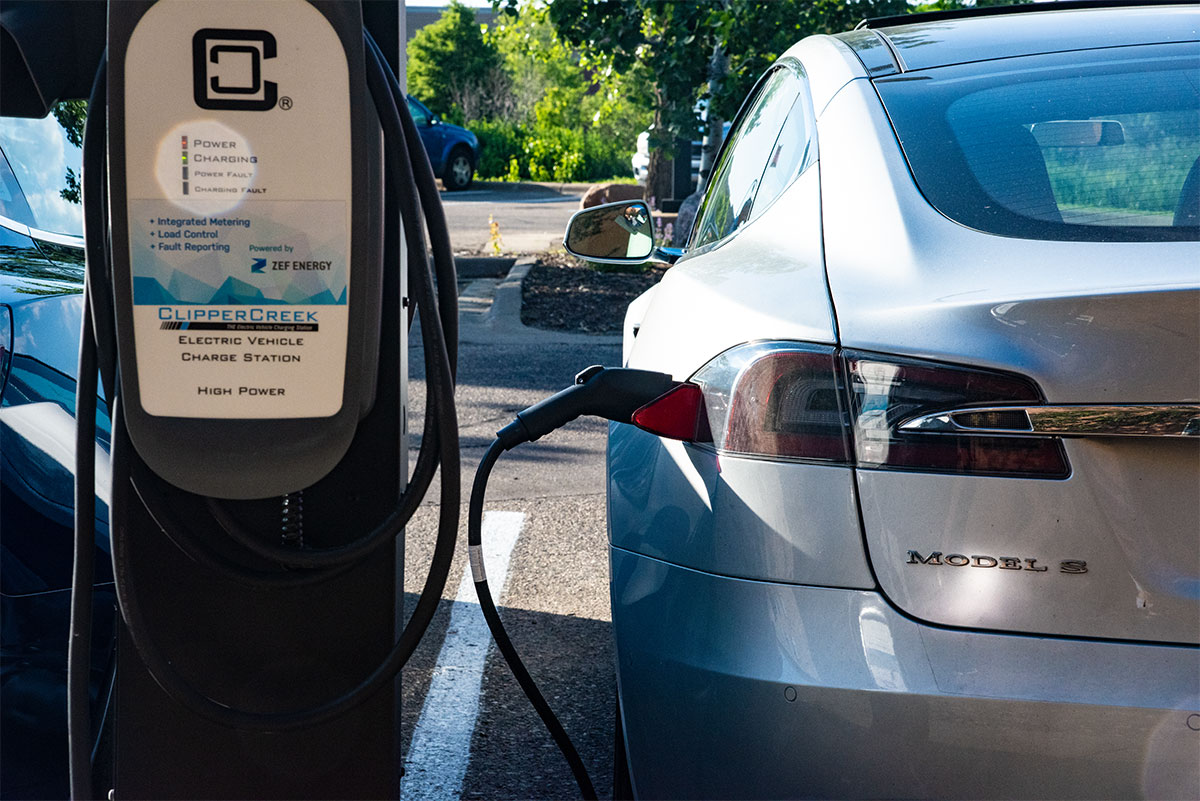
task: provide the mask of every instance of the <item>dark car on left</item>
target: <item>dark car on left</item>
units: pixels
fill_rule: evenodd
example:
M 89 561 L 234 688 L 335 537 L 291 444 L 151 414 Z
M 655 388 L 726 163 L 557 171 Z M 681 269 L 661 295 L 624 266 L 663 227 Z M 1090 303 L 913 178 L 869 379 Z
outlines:
M 84 270 L 81 183 L 81 140 L 85 104 L 74 101 L 59 104 L 43 119 L 0 118 L 0 634 L 0 798 L 65 798 L 68 794 L 66 684 L 73 541 L 74 409 Z M 115 605 L 108 548 L 107 504 L 109 493 L 108 449 L 110 426 L 105 401 L 99 398 L 97 428 L 96 573 L 92 679 L 93 721 L 102 722 L 110 681 Z

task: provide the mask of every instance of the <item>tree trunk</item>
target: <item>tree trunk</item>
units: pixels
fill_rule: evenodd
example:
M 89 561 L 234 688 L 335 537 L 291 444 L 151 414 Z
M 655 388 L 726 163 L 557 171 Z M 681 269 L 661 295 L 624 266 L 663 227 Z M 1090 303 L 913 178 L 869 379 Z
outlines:
M 646 200 L 655 210 L 660 209 L 663 200 L 670 199 L 673 195 L 673 159 L 666 157 L 661 149 L 651 149 L 646 188 Z
M 701 187 L 702 190 L 715 165 L 716 156 L 723 139 L 723 120 L 713 109 L 712 100 L 710 100 L 705 112 L 705 133 L 702 146 L 700 167 Z M 709 94 L 714 97 L 718 95 L 722 84 L 728 72 L 728 60 L 725 50 L 718 41 L 714 46 L 709 65 Z
M 645 191 L 645 198 L 652 208 L 660 209 L 662 201 L 673 197 L 673 159 L 664 154 L 664 148 L 669 148 L 672 141 L 666 131 L 664 108 L 665 100 L 660 90 L 656 90 L 656 104 L 654 121 L 651 131 L 652 142 L 650 148 L 648 170 Z M 658 140 L 657 146 L 653 140 Z

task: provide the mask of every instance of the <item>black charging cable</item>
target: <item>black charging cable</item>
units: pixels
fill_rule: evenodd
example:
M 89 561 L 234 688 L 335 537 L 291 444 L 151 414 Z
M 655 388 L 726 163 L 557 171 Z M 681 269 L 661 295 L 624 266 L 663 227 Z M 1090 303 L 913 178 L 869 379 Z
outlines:
M 98 367 L 112 421 L 111 553 L 119 607 L 130 639 L 157 684 L 171 697 L 201 717 L 223 726 L 256 731 L 282 731 L 312 725 L 346 713 L 389 684 L 411 655 L 435 614 L 450 570 L 457 536 L 460 493 L 457 420 L 453 399 L 457 358 L 457 285 L 448 233 L 433 173 L 400 89 L 373 39 L 364 31 L 368 85 L 384 132 L 388 206 L 401 211 L 409 264 L 409 280 L 419 318 L 427 373 L 425 428 L 411 479 L 394 510 L 368 534 L 349 545 L 325 549 L 267 548 L 260 556 L 276 567 L 262 571 L 234 561 L 205 545 L 193 513 L 202 508 L 233 538 L 254 554 L 261 541 L 218 502 L 173 489 L 146 468 L 131 447 L 120 404 L 119 366 L 116 355 L 106 164 L 106 58 L 101 61 L 91 98 L 84 144 L 85 249 L 87 262 L 76 415 L 76 548 L 68 678 L 71 782 L 73 798 L 91 797 L 92 724 L 89 707 L 91 604 L 94 535 L 96 376 Z M 144 506 L 172 542 L 189 557 L 225 578 L 250 585 L 282 588 L 324 580 L 347 569 L 399 534 L 420 504 L 440 467 L 439 525 L 429 572 L 410 618 L 384 662 L 355 688 L 317 707 L 283 712 L 252 712 L 235 709 L 194 689 L 155 644 L 131 579 L 128 533 L 121 524 L 135 505 Z M 428 259 L 423 231 L 428 230 L 434 263 Z M 398 264 L 398 253 L 385 254 L 385 265 Z
M 95 537 L 95 481 L 98 350 L 91 306 L 98 293 L 87 286 L 92 278 L 86 273 L 75 403 L 76 420 L 74 494 L 74 553 L 69 631 L 67 704 L 68 728 L 72 733 L 68 750 L 69 782 L 72 798 L 90 798 L 93 792 L 91 767 L 95 744 L 90 693 Z M 91 92 L 89 107 L 101 109 L 96 115 L 89 114 L 85 125 L 83 147 L 86 162 L 91 153 L 92 170 L 96 169 L 96 159 L 103 156 L 106 121 L 104 106 L 106 59 L 102 58 Z M 105 229 L 106 207 L 102 185 L 84 180 L 85 228 L 95 233 Z M 86 260 L 103 262 L 107 239 L 94 235 L 87 243 Z M 105 380 L 105 398 L 112 398 L 112 385 Z M 105 364 L 110 380 L 114 371 Z
M 675 388 L 679 383 L 666 374 L 626 368 L 605 368 L 596 364 L 578 374 L 573 385 L 519 413 L 512 422 L 499 431 L 481 461 L 474 479 L 468 510 L 468 542 L 470 566 L 480 605 L 495 643 L 520 686 L 568 763 L 583 799 L 596 799 L 596 792 L 577 750 L 521 660 L 504 627 L 489 589 L 484 566 L 482 535 L 482 517 L 487 484 L 493 467 L 501 454 L 523 443 L 534 441 L 581 416 L 590 415 L 628 424 L 638 409 Z

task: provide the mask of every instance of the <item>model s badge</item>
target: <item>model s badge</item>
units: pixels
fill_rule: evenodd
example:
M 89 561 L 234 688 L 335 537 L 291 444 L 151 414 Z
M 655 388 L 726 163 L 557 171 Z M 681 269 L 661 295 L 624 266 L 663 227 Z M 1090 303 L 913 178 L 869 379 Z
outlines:
M 941 551 L 931 551 L 927 557 L 918 551 L 909 549 L 907 564 L 916 565 L 966 567 L 1021 571 L 1041 573 L 1050 571 L 1050 566 L 1039 564 L 1038 558 L 1022 558 L 1010 556 L 968 555 L 956 553 L 943 555 Z M 1058 573 L 1078 575 L 1088 573 L 1087 563 L 1082 560 L 1069 560 L 1058 561 Z

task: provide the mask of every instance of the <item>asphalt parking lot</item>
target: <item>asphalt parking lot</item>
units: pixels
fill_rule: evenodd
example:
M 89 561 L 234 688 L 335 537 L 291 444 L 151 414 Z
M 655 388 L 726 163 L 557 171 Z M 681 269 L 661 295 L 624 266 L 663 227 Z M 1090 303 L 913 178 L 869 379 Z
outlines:
M 486 255 L 531 254 L 561 247 L 563 232 L 571 216 L 579 207 L 579 202 L 588 185 L 580 184 L 560 184 L 487 182 L 477 181 L 470 190 L 455 192 L 442 192 L 441 196 L 451 234 L 451 240 L 456 252 Z M 493 240 L 489 218 L 498 225 L 499 241 Z
M 611 796 L 612 748 L 615 684 L 609 610 L 604 498 L 604 422 L 585 419 L 502 457 L 490 481 L 483 537 L 490 583 L 516 647 L 578 748 L 601 797 Z M 458 554 L 437 617 L 403 675 L 404 799 L 553 799 L 579 797 L 568 767 L 492 644 L 466 572 L 466 493 L 464 489 Z M 477 464 L 495 431 L 522 409 L 570 383 L 575 372 L 592 363 L 618 364 L 621 351 L 611 338 L 573 340 L 543 335 L 525 343 L 518 338 L 466 337 L 460 349 L 458 403 L 464 488 L 468 489 Z M 455 251 L 471 251 L 463 245 L 478 241 L 477 218 L 518 219 L 523 227 L 514 238 L 522 248 L 557 237 L 582 195 L 522 185 L 443 195 Z M 438 514 L 436 486 L 410 525 L 406 536 L 405 599 L 410 607 L 424 582 Z M 419 432 L 424 390 L 419 339 L 411 348 L 413 414 L 410 427 Z

